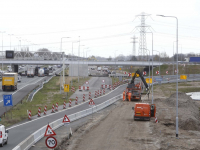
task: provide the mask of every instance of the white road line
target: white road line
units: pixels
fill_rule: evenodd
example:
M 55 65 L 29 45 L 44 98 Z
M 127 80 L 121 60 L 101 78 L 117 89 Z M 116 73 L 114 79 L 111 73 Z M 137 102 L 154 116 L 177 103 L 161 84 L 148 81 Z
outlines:
M 6 128 L 9 130 L 16 127 L 27 124 L 29 123 L 43 118 L 46 117 L 56 114 L 56 113 L 51 113 L 53 114 L 46 115 L 39 118 L 37 118 L 33 120 L 20 124 L 9 128 Z M 86 101 L 79 104 L 69 108 L 69 106 L 67 109 L 59 110 L 57 113 L 58 113 L 71 109 L 79 106 L 85 103 L 91 101 L 89 100 Z M 102 97 L 103 97 L 109 94 L 110 92 L 111 94 L 114 90 L 111 91 L 106 94 L 102 96 L 99 96 Z M 120 85 L 120 86 L 115 89 L 115 90 L 119 88 L 120 87 L 124 85 Z M 97 99 L 100 97 L 96 98 L 93 99 Z

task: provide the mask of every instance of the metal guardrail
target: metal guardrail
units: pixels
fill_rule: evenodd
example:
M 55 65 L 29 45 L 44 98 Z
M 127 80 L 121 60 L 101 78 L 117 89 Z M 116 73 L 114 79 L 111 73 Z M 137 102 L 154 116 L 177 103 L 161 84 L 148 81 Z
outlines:
M 44 84 L 49 82 L 55 75 L 52 76 L 52 77 L 47 80 L 46 80 L 40 84 L 40 86 L 36 89 L 32 91 L 29 95 L 27 99 L 27 101 L 32 101 L 32 100 L 34 96 L 38 91 L 42 89 Z
M 122 94 L 119 95 L 114 97 L 98 105 L 93 108 L 91 108 L 75 113 L 68 116 L 71 122 L 72 122 L 79 119 L 94 113 L 105 108 L 110 105 L 119 100 L 122 99 Z M 28 150 L 31 146 L 37 142 L 43 137 L 44 137 L 45 132 L 46 128 L 46 125 L 44 126 L 32 134 L 27 138 L 19 144 L 13 149 L 11 150 Z M 64 123 L 62 123 L 63 119 L 64 118 L 61 118 L 51 123 L 50 124 L 50 125 L 53 129 L 54 130 L 64 125 Z

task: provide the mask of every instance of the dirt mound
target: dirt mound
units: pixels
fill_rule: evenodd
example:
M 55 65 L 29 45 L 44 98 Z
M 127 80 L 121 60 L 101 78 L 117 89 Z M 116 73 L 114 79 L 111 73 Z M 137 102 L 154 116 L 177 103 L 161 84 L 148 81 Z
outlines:
M 179 123 L 179 127 L 186 130 L 199 130 L 200 128 L 199 113 L 199 109 L 197 105 L 195 104 L 194 100 L 193 100 L 188 96 L 184 93 L 180 92 L 178 94 L 178 105 Z M 177 93 L 173 94 L 167 99 L 166 100 L 167 105 L 168 105 L 175 108 L 176 106 L 176 94 Z

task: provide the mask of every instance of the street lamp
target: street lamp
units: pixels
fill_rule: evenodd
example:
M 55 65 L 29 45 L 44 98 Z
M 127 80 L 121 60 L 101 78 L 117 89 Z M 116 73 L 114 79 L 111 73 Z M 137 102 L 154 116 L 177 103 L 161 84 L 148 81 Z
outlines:
M 156 50 L 152 50 L 158 52 L 159 52 L 159 77 L 160 75 L 160 52 Z
M 62 53 L 62 39 L 64 39 L 64 38 L 70 38 L 70 37 L 63 37 L 61 38 L 60 55 Z M 63 56 L 63 85 L 66 82 L 64 81 L 64 56 Z M 61 94 L 61 73 L 60 73 L 60 94 Z M 60 58 L 60 65 L 61 65 L 61 58 Z M 63 54 L 63 55 L 65 55 Z
M 149 62 L 149 86 L 150 84 L 150 59 L 148 60 Z M 148 49 L 144 49 L 149 51 L 149 59 L 150 57 L 150 50 Z
M 10 37 L 10 51 L 11 49 L 11 36 L 15 34 L 8 34 Z
M 1 31 L 0 33 L 2 33 L 2 72 L 3 70 L 3 33 L 5 33 L 5 31 Z
M 176 97 L 177 95 L 176 102 L 176 136 L 178 139 L 178 18 L 174 16 L 166 16 L 162 15 L 158 15 L 156 16 L 167 17 L 175 18 L 176 19 L 177 27 L 176 36 L 176 40 L 177 44 L 176 42 L 177 57 L 177 64 L 176 62 L 177 68 L 177 75 L 176 90 Z
M 89 50 L 87 50 L 86 53 L 86 60 L 87 58 L 87 52 L 91 51 Z
M 78 42 L 80 41 L 75 41 L 73 42 L 72 43 L 72 58 L 70 59 L 74 60 L 73 57 L 73 44 Z M 73 76 L 73 71 L 72 70 L 73 68 L 71 63 L 71 76 Z M 71 87 L 73 83 L 72 82 L 73 82 L 71 78 L 71 85 Z
M 85 49 L 89 49 L 89 47 L 85 48 L 84 47 L 83 52 L 83 60 L 84 58 L 84 53 L 85 55 L 84 50 Z

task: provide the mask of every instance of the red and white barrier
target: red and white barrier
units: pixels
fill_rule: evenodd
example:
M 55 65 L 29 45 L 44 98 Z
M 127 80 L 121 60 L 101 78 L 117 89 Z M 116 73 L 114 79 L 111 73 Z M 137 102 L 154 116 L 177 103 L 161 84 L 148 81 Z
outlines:
M 75 105 L 79 104 L 78 103 L 78 97 L 76 95 Z
M 71 89 L 72 92 L 75 93 L 75 87 L 72 86 Z
M 52 106 L 52 112 L 50 113 L 55 113 L 55 109 L 54 111 L 55 107 L 54 109 L 54 103 Z
M 157 117 L 155 117 L 155 123 L 158 123 Z
M 91 92 L 89 92 L 89 101 L 91 98 Z
M 44 115 L 46 115 L 47 110 L 47 106 L 45 106 L 44 109 Z
M 112 90 L 112 85 L 109 85 L 110 90 Z
M 28 118 L 30 121 L 31 117 L 31 110 L 29 110 L 28 113 Z
M 69 101 L 69 107 L 71 107 L 71 98 Z
M 83 94 L 83 103 L 85 100 L 85 94 Z
M 100 97 L 102 94 L 102 90 L 100 90 Z
M 66 102 L 64 101 L 63 105 L 63 109 L 66 109 Z
M 103 94 L 105 94 L 105 89 L 103 89 Z
M 56 106 L 55 111 L 58 111 L 58 103 L 56 103 Z
M 103 89 L 108 88 L 110 88 L 111 85 L 101 85 L 102 90 Z
M 95 91 L 95 99 L 97 96 L 97 91 Z
M 39 106 L 38 111 L 38 117 L 41 117 L 41 108 Z
M 85 90 L 89 90 L 89 86 L 79 86 L 79 91 Z

